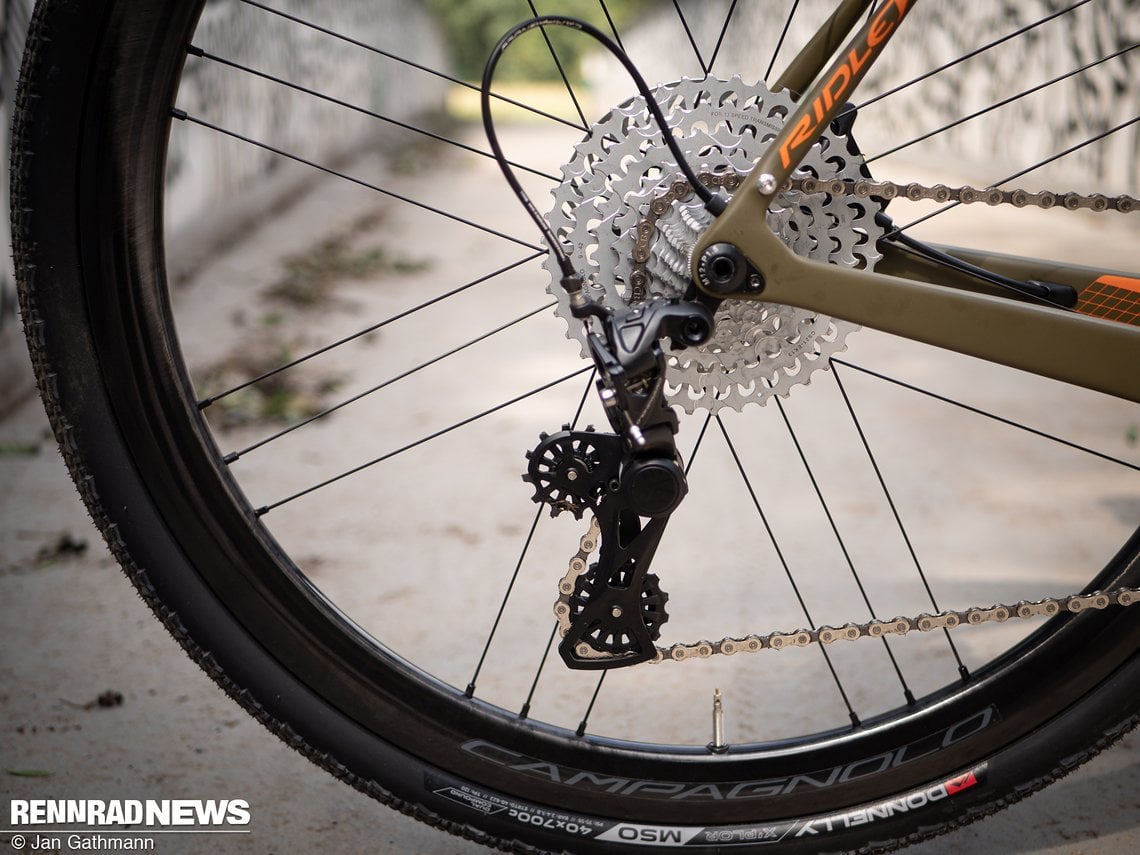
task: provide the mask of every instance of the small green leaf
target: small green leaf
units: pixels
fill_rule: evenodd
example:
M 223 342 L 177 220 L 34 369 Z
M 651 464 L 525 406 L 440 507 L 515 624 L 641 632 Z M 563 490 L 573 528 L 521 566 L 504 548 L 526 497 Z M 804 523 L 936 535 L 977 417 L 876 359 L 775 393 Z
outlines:
M 51 777 L 53 773 L 47 770 L 35 769 L 11 769 L 6 769 L 6 774 L 18 777 L 33 778 L 44 778 Z

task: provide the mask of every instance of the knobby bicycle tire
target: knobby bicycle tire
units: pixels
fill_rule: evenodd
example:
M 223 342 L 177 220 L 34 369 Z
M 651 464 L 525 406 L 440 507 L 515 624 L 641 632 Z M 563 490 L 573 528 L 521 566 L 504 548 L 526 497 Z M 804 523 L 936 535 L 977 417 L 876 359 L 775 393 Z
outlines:
M 176 335 L 167 277 L 161 207 L 172 105 L 202 4 L 125 0 L 43 0 L 31 23 L 15 113 L 11 207 L 22 311 L 41 393 L 71 473 L 93 517 L 134 585 L 181 645 L 236 701 L 289 744 L 338 777 L 389 805 L 457 834 L 509 850 L 642 851 L 647 846 L 765 851 L 776 836 L 789 851 L 892 847 L 934 835 L 992 812 L 1058 778 L 1131 728 L 1140 717 L 1140 621 L 1126 608 L 1056 618 L 964 680 L 851 726 L 797 740 L 738 746 L 719 756 L 699 746 L 657 746 L 587 734 L 519 716 L 427 674 L 363 634 L 307 580 L 264 525 L 229 470 L 193 394 Z M 1138 529 L 1086 589 L 1140 584 L 1140 533 Z

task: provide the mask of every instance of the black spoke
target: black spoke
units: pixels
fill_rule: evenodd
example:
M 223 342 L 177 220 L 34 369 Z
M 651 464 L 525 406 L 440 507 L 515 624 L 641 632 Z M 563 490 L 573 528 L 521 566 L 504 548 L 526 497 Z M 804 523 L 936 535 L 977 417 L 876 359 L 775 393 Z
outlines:
M 576 730 L 576 735 L 580 737 L 584 735 L 587 729 L 589 718 L 597 701 L 606 676 L 610 672 L 607 670 L 602 670 L 585 712 Z
M 493 160 L 495 156 L 490 152 L 429 130 L 374 111 L 330 95 L 206 51 L 192 44 L 187 51 L 192 55 L 274 83 L 294 91 L 299 92 L 371 118 L 382 121 L 408 131 L 465 151 Z M 508 161 L 512 167 L 555 182 L 561 181 L 561 177 L 512 161 Z
M 796 13 L 800 0 L 794 0 L 778 40 L 763 78 L 766 84 L 772 72 L 779 53 L 786 38 L 788 31 Z
M 867 164 L 895 153 L 1014 102 L 1057 83 L 1100 65 L 1137 48 L 1140 44 L 1133 44 L 1097 60 L 1088 63 L 1063 74 L 1024 90 L 1018 93 L 972 113 L 961 117 L 951 122 L 866 159 Z
M 625 49 L 615 22 L 611 14 L 607 5 L 606 0 L 598 0 L 615 41 L 624 52 Z
M 542 514 L 543 509 L 541 505 L 536 511 L 519 556 L 508 582 L 506 590 L 474 671 L 465 691 L 466 697 L 470 698 L 474 696 L 477 680 L 485 663 L 490 647 L 499 627 L 508 602 L 513 591 Z
M 818 628 L 811 615 L 770 524 L 741 460 L 721 418 L 718 414 L 715 418 L 726 442 L 727 446 L 752 500 L 752 504 L 760 519 L 806 620 L 814 631 Z M 852 726 L 857 727 L 860 723 L 827 650 L 823 645 L 816 645 L 823 657 L 830 672 L 848 713 Z
M 227 465 L 235 462 L 243 456 L 316 421 L 320 420 L 345 407 L 409 377 L 498 334 L 540 313 L 555 307 L 557 303 L 550 303 L 539 307 L 423 362 L 359 393 L 296 423 L 289 425 L 273 434 L 254 443 L 241 450 L 226 455 L 224 461 Z
M 224 128 L 175 108 L 172 112 L 174 118 L 193 123 L 282 157 L 289 159 L 415 207 L 427 211 L 477 230 L 535 251 L 544 251 L 542 247 L 537 245 L 411 198 L 292 153 L 287 152 L 265 143 Z
M 529 690 L 523 705 L 519 713 L 519 718 L 528 718 L 532 700 L 537 689 L 538 683 L 547 661 L 557 633 L 558 625 L 557 620 L 552 627 L 548 640 L 544 648 L 542 657 L 536 670 Z
M 821 489 L 784 406 L 778 395 L 772 395 L 821 507 L 824 512 L 836 541 L 839 546 L 849 570 L 872 620 L 878 620 L 869 596 Z M 913 704 L 915 699 L 902 672 L 901 668 L 886 638 L 882 637 L 881 642 L 900 683 L 907 704 Z
M 539 28 L 549 52 L 570 99 L 583 127 L 588 127 L 589 123 L 586 118 L 563 65 L 558 56 L 545 26 Z M 528 0 L 528 5 L 534 17 L 540 17 L 533 0 Z
M 673 5 L 680 20 L 682 26 L 696 57 L 698 64 L 702 70 L 703 74 L 707 76 L 709 72 L 709 67 L 705 64 L 700 50 L 696 42 L 694 35 L 682 10 L 678 0 L 673 0 Z
M 720 51 L 726 36 L 728 28 L 736 8 L 738 0 L 733 0 L 727 13 L 712 54 L 708 64 L 708 72 L 710 72 L 715 64 Z
M 990 185 L 991 188 L 999 188 L 1003 185 L 1101 140 L 1140 122 L 1140 117 L 1135 117 L 1079 143 L 1001 179 Z M 902 232 L 956 207 L 963 203 L 955 201 L 947 204 L 903 226 L 893 228 L 891 232 Z
M 197 407 L 202 410 L 242 390 L 351 342 L 463 292 L 544 255 L 545 251 L 534 253 L 465 284 L 421 303 L 411 308 L 294 359 L 215 395 L 197 401 Z
M 527 555 L 535 532 L 545 506 L 539 505 L 509 580 L 494 621 L 486 639 L 479 659 L 465 692 L 468 698 L 473 697 L 477 680 L 496 634 L 508 602 L 512 594 L 522 566 Z M 590 392 L 597 369 L 593 369 L 588 377 L 583 394 L 577 407 L 572 424 L 576 425 L 580 419 Z
M 340 481 L 378 464 L 394 458 L 425 443 L 473 423 L 515 404 L 592 370 L 587 366 L 536 388 L 405 445 L 393 451 L 380 456 L 273 503 L 258 508 L 255 512 L 256 516 L 261 517 L 275 509 Z
M 932 607 L 935 612 L 941 611 L 927 576 L 884 477 L 849 396 L 836 367 L 839 363 L 853 368 L 857 367 L 832 357 L 830 361 L 832 374 L 840 391 L 848 412 L 856 428 L 859 437 L 893 517 Z M 943 634 L 955 659 L 958 671 L 964 681 L 969 675 L 966 667 L 948 630 L 943 627 Z
M 854 364 L 834 356 L 830 363 L 840 365 L 952 406 L 1051 441 L 1064 446 L 1135 471 L 1140 472 L 1140 466 L 1079 444 L 962 402 L 859 365 Z
M 853 110 L 860 110 L 885 98 L 942 72 L 1023 34 L 1056 18 L 1071 12 L 1080 7 L 1092 1 L 1090 0 L 1081 0 L 1073 4 L 964 54 L 955 59 L 896 86 L 857 105 Z M 836 118 L 840 118 L 846 113 L 842 113 Z
M 449 74 L 406 58 L 299 17 L 283 10 L 272 8 L 254 0 L 240 0 L 245 4 L 363 49 L 475 92 L 481 92 L 480 87 Z M 492 98 L 519 108 L 531 113 L 585 132 L 585 126 L 519 101 L 496 93 L 491 93 Z

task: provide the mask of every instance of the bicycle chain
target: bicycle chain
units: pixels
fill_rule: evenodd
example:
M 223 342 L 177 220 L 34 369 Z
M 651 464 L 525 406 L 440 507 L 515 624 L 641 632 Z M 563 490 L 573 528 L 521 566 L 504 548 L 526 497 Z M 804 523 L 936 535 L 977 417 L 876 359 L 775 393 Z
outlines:
M 1097 193 L 1084 195 L 1073 192 L 1063 193 L 1044 191 L 1033 193 L 1021 189 L 1003 190 L 996 188 L 977 189 L 971 186 L 950 187 L 943 184 L 927 186 L 916 183 L 901 184 L 897 182 L 844 179 L 824 179 L 805 177 L 789 179 L 779 188 L 779 193 L 795 192 L 861 198 L 877 197 L 886 200 L 902 198 L 912 201 L 930 200 L 934 202 L 967 204 L 984 203 L 990 206 L 1009 204 L 1020 208 L 1032 206 L 1044 209 L 1059 208 L 1072 211 L 1085 209 L 1097 212 L 1116 211 L 1124 214 L 1140 211 L 1140 201 L 1125 194 L 1112 197 Z M 656 221 L 667 212 L 672 204 L 693 194 L 689 181 L 679 179 L 671 184 L 668 190 L 653 200 L 646 215 L 639 223 L 632 257 L 635 263 L 630 279 L 632 303 L 645 301 L 650 277 L 645 267 L 651 256 L 651 243 L 656 231 Z M 698 177 L 702 185 L 712 189 L 722 187 L 732 193 L 744 183 L 747 174 L 731 171 L 722 173 L 702 172 Z
M 1140 603 L 1140 587 L 1123 587 L 1104 592 L 1095 592 L 1007 604 L 925 613 L 912 617 L 899 616 L 888 620 L 872 620 L 861 623 L 849 622 L 840 626 L 825 625 L 815 629 L 800 629 L 790 632 L 774 632 L 690 643 L 676 643 L 668 647 L 656 646 L 657 654 L 649 663 L 709 658 L 714 655 L 729 655 L 807 646 L 811 644 L 829 645 L 841 641 L 855 641 L 862 638 L 880 638 L 890 635 L 901 636 L 913 632 L 929 632 L 1017 619 L 1028 619 L 1039 616 L 1052 617 L 1066 611 L 1074 614 L 1092 610 L 1101 610 L 1113 605 L 1128 606 Z M 559 583 L 559 597 L 554 608 L 561 635 L 567 635 L 571 624 L 569 599 L 575 589 L 576 579 L 587 571 L 589 557 L 599 544 L 600 528 L 596 518 L 591 521 L 589 531 L 580 539 L 579 550 L 570 561 L 567 573 Z M 579 654 L 589 658 L 604 659 L 609 655 L 582 644 Z
M 807 194 L 825 193 L 863 198 L 876 197 L 886 200 L 902 197 L 912 201 L 931 200 L 940 203 L 954 202 L 962 204 L 984 203 L 991 206 L 1010 204 L 1020 208 L 1030 206 L 1046 209 L 1058 207 L 1068 210 L 1090 209 L 1097 212 L 1114 211 L 1130 213 L 1140 210 L 1138 200 L 1127 195 L 1111 197 L 1099 193 L 1083 195 L 1074 192 L 1060 193 L 1045 191 L 1034 193 L 1019 189 L 1005 190 L 994 188 L 979 189 L 967 185 L 953 188 L 943 184 L 938 184 L 928 187 L 917 183 L 901 184 L 895 182 L 841 179 L 828 180 L 808 177 L 787 180 L 780 191 L 795 190 Z

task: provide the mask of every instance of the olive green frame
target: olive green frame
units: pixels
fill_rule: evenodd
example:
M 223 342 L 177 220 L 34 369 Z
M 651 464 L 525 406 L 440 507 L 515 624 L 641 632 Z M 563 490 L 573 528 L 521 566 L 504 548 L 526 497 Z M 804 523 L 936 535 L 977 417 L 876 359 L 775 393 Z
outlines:
M 844 0 L 775 85 L 804 93 L 797 108 L 723 212 L 703 234 L 692 255 L 694 281 L 714 299 L 726 295 L 707 289 L 697 273 L 703 251 L 714 244 L 734 244 L 764 279 L 761 291 L 739 289 L 729 297 L 787 304 L 1117 396 L 1140 403 L 1140 327 L 1091 317 L 1027 300 L 1019 295 L 989 287 L 975 278 L 880 241 L 884 257 L 871 272 L 815 262 L 795 255 L 765 224 L 767 210 L 782 183 L 795 169 L 804 152 L 787 155 L 801 121 L 816 130 L 829 125 L 917 0 L 890 0 L 879 7 L 821 76 L 820 71 L 870 6 L 870 0 Z M 1032 279 L 1071 285 L 1079 294 L 1108 271 L 1054 262 L 948 248 L 951 255 L 1023 281 Z M 836 98 L 837 83 L 848 83 Z

